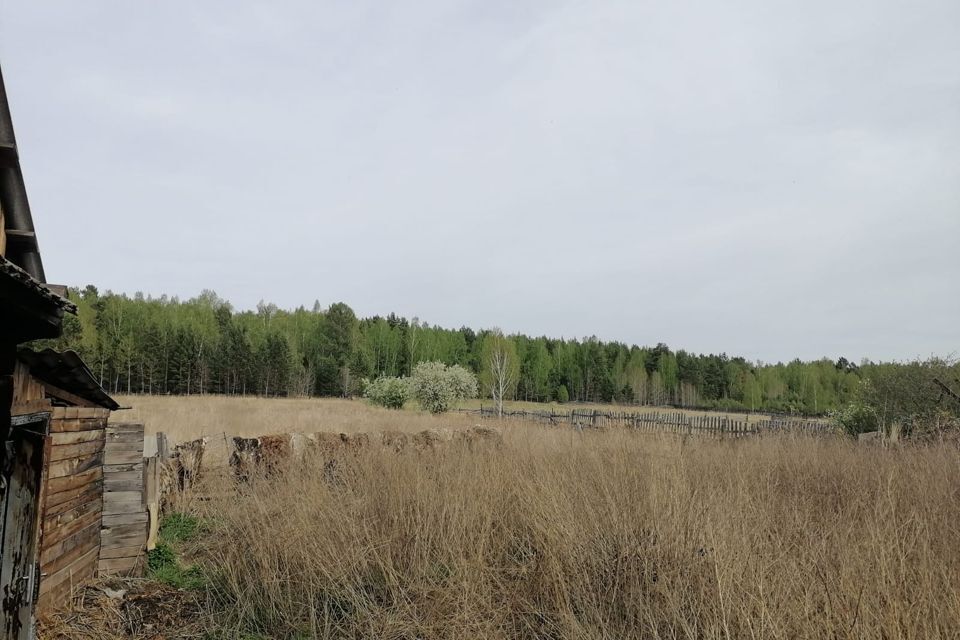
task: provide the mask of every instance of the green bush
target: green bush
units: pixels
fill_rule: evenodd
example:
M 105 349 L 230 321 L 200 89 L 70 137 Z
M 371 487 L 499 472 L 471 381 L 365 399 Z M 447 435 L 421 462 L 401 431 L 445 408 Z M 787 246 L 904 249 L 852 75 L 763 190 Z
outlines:
M 396 377 L 382 376 L 372 381 L 365 381 L 363 395 L 371 404 L 393 409 L 402 409 L 411 394 L 410 385 L 407 379 Z
M 422 362 L 415 367 L 410 382 L 411 389 L 421 408 L 435 414 L 443 413 L 456 407 L 459 402 L 468 398 L 475 397 L 477 389 L 477 382 L 474 375 L 462 367 L 455 365 L 450 367 L 440 362 Z
M 860 434 L 880 430 L 880 422 L 878 414 L 874 408 L 858 400 L 847 405 L 834 413 L 832 417 L 844 432 L 854 437 Z
M 556 398 L 557 402 L 562 404 L 569 402 L 569 393 L 567 387 L 564 385 L 560 385 L 556 391 Z

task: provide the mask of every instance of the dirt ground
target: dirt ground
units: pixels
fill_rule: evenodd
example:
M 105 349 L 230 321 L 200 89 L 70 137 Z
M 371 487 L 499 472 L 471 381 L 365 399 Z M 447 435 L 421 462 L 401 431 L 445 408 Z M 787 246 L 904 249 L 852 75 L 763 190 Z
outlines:
M 179 640 L 216 637 L 209 634 L 210 624 L 204 615 L 196 592 L 184 591 L 147 579 L 107 579 L 86 587 L 77 594 L 69 608 L 40 619 L 38 626 L 38 640 Z

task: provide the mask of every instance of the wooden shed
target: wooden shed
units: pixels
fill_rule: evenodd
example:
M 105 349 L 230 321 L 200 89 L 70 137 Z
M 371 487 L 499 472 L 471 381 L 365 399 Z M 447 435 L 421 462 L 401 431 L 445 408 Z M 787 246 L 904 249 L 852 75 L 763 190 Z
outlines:
M 38 549 L 40 574 L 37 607 L 42 611 L 64 603 L 72 588 L 91 579 L 97 574 L 101 545 L 101 532 L 104 497 L 104 455 L 110 413 L 118 408 L 117 403 L 105 393 L 81 359 L 73 351 L 59 352 L 48 349 L 38 352 L 22 347 L 18 353 L 17 375 L 21 396 L 28 399 L 30 410 L 49 412 L 49 429 L 44 441 L 45 458 L 41 484 L 39 543 Z

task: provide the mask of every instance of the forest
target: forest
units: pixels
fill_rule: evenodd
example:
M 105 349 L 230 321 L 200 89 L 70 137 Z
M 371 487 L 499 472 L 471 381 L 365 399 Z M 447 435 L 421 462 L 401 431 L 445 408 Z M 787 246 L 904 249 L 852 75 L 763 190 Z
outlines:
M 393 315 L 360 318 L 344 303 L 286 310 L 261 302 L 254 311 L 237 311 L 209 289 L 193 299 L 102 293 L 90 285 L 71 291 L 79 313 L 67 319 L 63 337 L 33 346 L 76 349 L 109 392 L 159 394 L 233 394 L 275 396 L 352 396 L 358 394 L 365 379 L 408 374 L 419 361 L 434 361 L 463 365 L 477 374 L 483 387 L 487 379 L 484 349 L 492 330 L 448 329 Z M 640 346 L 589 338 L 569 339 L 512 335 L 506 337 L 513 374 L 507 397 L 520 400 L 570 402 L 609 402 L 821 415 L 836 409 L 852 397 L 864 375 L 879 367 L 897 366 L 829 360 L 764 364 L 725 354 L 696 354 L 662 344 Z

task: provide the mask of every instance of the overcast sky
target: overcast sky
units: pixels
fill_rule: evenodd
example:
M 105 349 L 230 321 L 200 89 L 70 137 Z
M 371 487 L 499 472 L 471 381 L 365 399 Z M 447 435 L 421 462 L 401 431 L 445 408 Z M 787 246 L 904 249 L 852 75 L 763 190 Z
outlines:
M 263 299 L 288 307 L 346 301 L 361 315 L 398 313 L 445 326 L 501 327 L 508 332 L 611 339 L 774 361 L 796 357 L 903 358 L 960 352 L 960 2 L 953 0 L 846 2 L 500 1 L 328 2 L 0 0 L 0 55 L 47 276 L 50 282 L 190 297 L 209 287 L 243 310 Z

